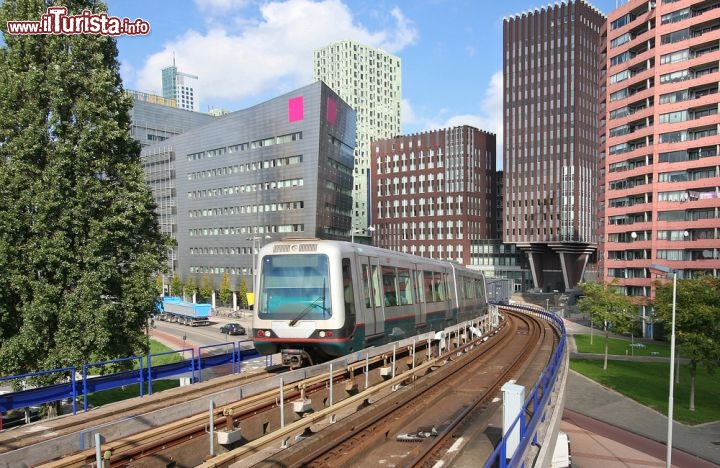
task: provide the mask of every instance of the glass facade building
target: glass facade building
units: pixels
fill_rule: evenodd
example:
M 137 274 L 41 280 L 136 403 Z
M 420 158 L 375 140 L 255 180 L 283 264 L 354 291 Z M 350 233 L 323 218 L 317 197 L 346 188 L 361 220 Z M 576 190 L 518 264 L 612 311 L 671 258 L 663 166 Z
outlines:
M 208 274 L 217 289 L 224 274 L 228 274 L 235 291 L 242 278 L 251 285 L 254 254 L 262 243 L 290 236 L 345 239 L 350 228 L 353 157 L 355 138 L 355 112 L 324 83 L 318 82 L 249 108 L 231 113 L 142 150 L 143 160 L 174 160 L 177 222 L 175 236 L 177 243 L 176 271 L 185 282 L 189 276 L 197 280 Z
M 131 110 L 131 135 L 143 147 L 150 146 L 184 132 L 192 128 L 212 122 L 214 118 L 209 115 L 178 108 L 174 100 L 151 94 L 128 90 L 127 92 L 133 99 L 133 106 Z M 177 230 L 176 176 L 174 155 L 166 153 L 140 158 L 145 175 L 145 179 L 150 187 L 156 206 L 159 224 L 163 235 L 174 237 Z M 167 263 L 170 276 L 174 271 L 177 261 L 177 251 L 171 248 L 168 252 Z
M 200 108 L 199 97 L 197 91 L 197 86 L 198 76 L 192 75 L 178 71 L 174 63 L 173 65 L 162 69 L 162 85 L 163 97 L 174 100 L 179 108 L 198 112 Z

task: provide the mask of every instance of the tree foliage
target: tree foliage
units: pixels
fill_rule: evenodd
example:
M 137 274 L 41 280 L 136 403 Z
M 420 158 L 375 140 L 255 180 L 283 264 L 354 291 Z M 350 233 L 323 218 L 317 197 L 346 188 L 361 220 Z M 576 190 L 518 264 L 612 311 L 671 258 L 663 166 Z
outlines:
M 677 280 L 676 289 L 676 321 L 675 325 L 676 337 L 678 344 L 677 348 L 681 355 L 690 360 L 691 388 L 690 409 L 694 409 L 694 391 L 698 365 L 704 365 L 710 373 L 720 364 L 720 278 L 704 276 L 698 278 Z M 664 323 L 666 332 L 671 333 L 672 309 L 672 281 L 655 282 L 656 290 L 653 306 L 659 317 Z
M 634 307 L 629 297 L 619 293 L 615 283 L 582 282 L 578 285 L 582 289 L 584 296 L 578 302 L 578 306 L 581 312 L 589 315 L 593 323 L 603 327 L 605 338 L 605 356 L 603 369 L 607 370 L 609 332 L 611 328 L 616 333 L 622 333 L 628 331 L 632 328 L 632 319 Z
M 248 307 L 248 300 L 247 296 L 248 292 L 248 287 L 247 282 L 245 278 L 241 278 L 240 282 L 239 291 L 239 295 L 242 309 L 247 309 Z
M 176 272 L 172 277 L 170 284 L 170 294 L 173 296 L 182 296 L 183 290 L 183 283 L 179 275 Z
M 229 274 L 226 271 L 223 275 L 222 280 L 219 291 L 219 298 L 223 305 L 227 306 L 232 296 L 232 292 L 231 287 Z
M 0 7 L 0 25 L 4 41 L 0 49 L 0 376 L 119 358 L 145 351 L 146 341 L 142 331 L 147 316 L 154 311 L 157 294 L 152 275 L 162 269 L 163 241 L 154 211 L 155 206 L 140 165 L 140 146 L 129 136 L 131 100 L 123 94 L 115 39 L 97 35 L 7 35 L 7 20 L 38 20 L 46 12 L 47 2 L 39 0 L 5 0 Z M 71 15 L 86 9 L 98 13 L 107 9 L 101 2 L 70 0 L 63 3 Z
M 199 287 L 198 291 L 201 297 L 209 301 L 211 299 L 214 287 L 212 280 L 209 274 L 205 273 L 201 278 Z
M 165 283 L 164 285 L 164 280 L 162 275 L 158 274 L 155 278 L 155 282 L 156 290 L 158 296 L 164 296 L 165 290 L 164 292 Z
M 191 297 L 196 291 L 197 289 L 195 278 L 191 276 L 188 276 L 183 288 L 183 296 L 187 295 Z

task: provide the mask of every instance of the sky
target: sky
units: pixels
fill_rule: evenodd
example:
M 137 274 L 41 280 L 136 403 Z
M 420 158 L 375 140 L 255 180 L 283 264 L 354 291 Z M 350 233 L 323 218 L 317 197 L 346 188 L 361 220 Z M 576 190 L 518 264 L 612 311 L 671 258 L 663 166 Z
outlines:
M 502 141 L 502 26 L 504 18 L 554 3 L 529 0 L 331 0 L 109 0 L 109 15 L 134 20 L 140 18 L 150 23 L 151 32 L 144 36 L 122 36 L 117 39 L 124 88 L 161 94 L 161 69 L 172 64 L 173 54 L 179 71 L 197 75 L 201 112 L 217 106 L 232 111 L 249 107 L 313 82 L 312 51 L 338 40 L 351 39 L 381 49 L 400 57 L 402 66 L 402 98 L 401 125 L 403 135 L 461 125 L 469 125 L 497 134 L 498 152 Z M 594 0 L 588 2 L 607 15 L 622 0 Z

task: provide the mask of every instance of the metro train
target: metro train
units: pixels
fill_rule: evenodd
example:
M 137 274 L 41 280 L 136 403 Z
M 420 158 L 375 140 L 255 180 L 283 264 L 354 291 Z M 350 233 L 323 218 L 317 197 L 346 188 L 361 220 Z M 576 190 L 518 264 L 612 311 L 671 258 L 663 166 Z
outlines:
M 361 244 L 311 238 L 273 241 L 260 250 L 258 260 L 259 271 L 256 279 L 252 337 L 256 350 L 264 356 L 281 352 L 284 364 L 294 367 L 321 362 L 372 346 L 377 346 L 430 331 L 438 331 L 450 325 L 487 314 L 486 281 L 482 273 L 451 262 L 415 256 Z

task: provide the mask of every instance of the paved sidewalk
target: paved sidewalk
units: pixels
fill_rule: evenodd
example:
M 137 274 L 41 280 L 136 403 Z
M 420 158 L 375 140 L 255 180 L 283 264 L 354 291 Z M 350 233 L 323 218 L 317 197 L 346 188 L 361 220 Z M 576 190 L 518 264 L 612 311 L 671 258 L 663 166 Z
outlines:
M 667 439 L 667 416 L 640 404 L 573 371 L 570 371 L 566 389 L 566 408 L 570 410 L 631 432 L 665 444 Z M 673 422 L 673 447 L 720 465 L 720 422 L 716 422 L 693 426 Z M 565 320 L 568 336 L 577 333 L 587 333 L 582 326 Z M 569 352 L 576 352 L 574 340 L 569 336 Z

